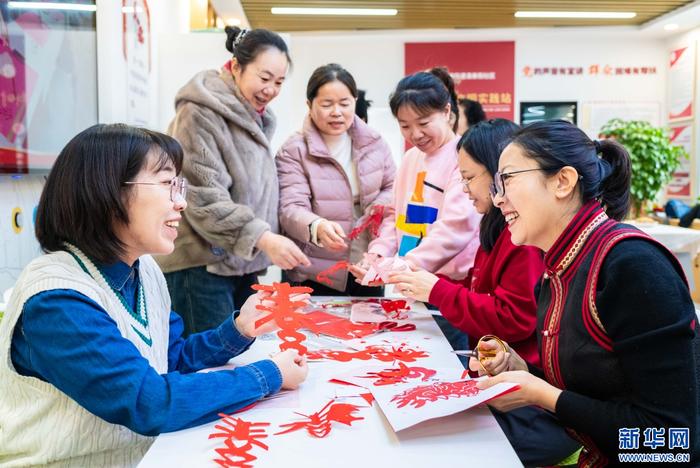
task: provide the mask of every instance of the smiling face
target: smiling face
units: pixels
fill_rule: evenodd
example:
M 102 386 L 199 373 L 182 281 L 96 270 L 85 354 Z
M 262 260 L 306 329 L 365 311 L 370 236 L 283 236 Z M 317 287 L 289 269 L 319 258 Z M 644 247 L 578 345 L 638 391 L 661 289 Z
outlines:
M 125 257 L 120 259 L 131 266 L 138 257 L 147 254 L 170 254 L 174 249 L 174 242 L 177 236 L 177 228 L 181 219 L 181 212 L 188 206 L 185 200 L 179 193 L 174 197 L 176 201 L 171 201 L 170 181 L 177 175 L 173 164 L 170 160 L 162 167 L 158 167 L 159 155 L 153 150 L 149 153 L 147 162 L 133 181 L 139 184 L 130 185 L 127 202 L 129 225 L 117 224 L 114 231 L 126 248 Z
M 231 69 L 237 85 L 243 96 L 258 112 L 262 112 L 265 108 L 279 93 L 286 76 L 288 68 L 288 61 L 285 53 L 274 47 L 270 47 L 258 54 L 254 61 L 250 62 L 242 71 L 237 61 L 233 59 Z
M 421 151 L 429 155 L 433 153 L 455 136 L 449 124 L 450 112 L 449 103 L 442 111 L 436 111 L 426 114 L 419 114 L 411 105 L 404 105 L 400 107 L 397 112 L 397 117 L 403 137 Z
M 318 129 L 322 134 L 331 135 L 340 135 L 344 133 L 351 127 L 354 120 L 356 99 L 352 94 L 349 88 L 339 80 L 335 80 L 327 83 L 320 87 L 317 92 L 316 96 L 309 104 L 310 114 L 311 118 Z
M 487 213 L 493 206 L 492 200 L 489 191 L 489 187 L 493 179 L 485 166 L 475 161 L 464 149 L 460 149 L 458 155 L 458 163 L 463 182 L 463 189 L 473 203 L 475 208 L 478 213 L 483 214 Z

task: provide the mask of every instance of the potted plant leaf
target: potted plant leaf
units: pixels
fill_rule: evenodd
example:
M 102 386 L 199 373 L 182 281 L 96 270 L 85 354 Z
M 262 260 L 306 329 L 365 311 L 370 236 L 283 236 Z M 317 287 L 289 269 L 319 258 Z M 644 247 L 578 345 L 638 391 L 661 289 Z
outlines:
M 674 171 L 680 166 L 681 158 L 689 158 L 686 152 L 681 146 L 673 145 L 670 140 L 666 129 L 652 126 L 649 122 L 635 120 L 627 121 L 617 118 L 611 120 L 604 125 L 600 132 L 601 137 L 613 138 L 624 146 L 630 154 L 631 164 L 631 191 L 632 217 L 644 216 L 647 203 L 656 199 L 658 192 L 670 181 Z

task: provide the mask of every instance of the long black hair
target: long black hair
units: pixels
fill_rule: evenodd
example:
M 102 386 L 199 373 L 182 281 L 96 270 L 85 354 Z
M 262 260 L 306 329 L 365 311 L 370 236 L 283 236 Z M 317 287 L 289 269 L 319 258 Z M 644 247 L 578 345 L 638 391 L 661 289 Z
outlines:
M 444 110 L 446 105 L 451 103 L 452 99 L 451 95 L 454 91 L 454 85 L 449 75 L 439 77 L 432 73 L 426 72 L 420 72 L 401 78 L 390 98 L 390 107 L 393 115 L 397 118 L 398 110 L 405 105 L 409 105 L 418 115 L 426 115 Z
M 498 170 L 498 163 L 501 152 L 520 128 L 517 124 L 505 119 L 498 118 L 486 121 L 482 121 L 469 128 L 461 138 L 458 144 L 458 150 L 462 149 L 476 162 L 484 166 L 492 178 Z M 486 252 L 490 252 L 506 225 L 505 219 L 500 209 L 493 207 L 482 217 L 480 224 L 480 245 Z
M 579 185 L 583 204 L 596 198 L 600 201 L 609 217 L 621 221 L 627 214 L 630 204 L 630 191 L 631 169 L 630 158 L 626 149 L 614 140 L 600 140 L 593 141 L 581 130 L 570 122 L 563 120 L 551 120 L 533 123 L 525 127 L 514 136 L 512 143 L 522 148 L 527 156 L 537 161 L 538 165 L 548 174 L 554 174 L 566 166 L 574 167 L 580 177 Z

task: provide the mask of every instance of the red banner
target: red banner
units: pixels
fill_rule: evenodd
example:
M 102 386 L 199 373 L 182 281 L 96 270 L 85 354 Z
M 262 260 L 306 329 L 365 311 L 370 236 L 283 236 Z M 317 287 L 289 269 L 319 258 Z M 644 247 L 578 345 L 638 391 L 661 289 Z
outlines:
M 451 42 L 429 43 L 405 43 L 405 73 L 409 74 L 439 66 L 447 67 L 455 83 L 457 93 L 460 98 L 467 98 L 480 102 L 488 118 L 504 118 L 514 120 L 515 46 L 513 41 L 505 42 Z

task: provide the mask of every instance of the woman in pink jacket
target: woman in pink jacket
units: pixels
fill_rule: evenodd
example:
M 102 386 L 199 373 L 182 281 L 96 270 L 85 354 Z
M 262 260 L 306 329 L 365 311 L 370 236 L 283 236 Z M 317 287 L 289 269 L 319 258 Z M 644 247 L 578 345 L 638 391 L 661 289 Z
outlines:
M 298 243 L 311 262 L 311 266 L 300 266 L 286 273 L 288 280 L 314 288 L 315 294 L 368 296 L 381 295 L 381 288 L 361 286 L 348 278 L 347 269 L 341 268 L 323 278 L 325 285 L 317 282 L 317 275 L 340 261 L 351 263 L 359 261 L 370 240 L 369 233 L 364 231 L 353 241 L 347 235 L 363 216 L 368 215 L 374 205 L 390 204 L 395 168 L 389 147 L 381 136 L 355 115 L 355 105 L 358 93 L 354 79 L 348 71 L 336 64 L 329 64 L 315 69 L 307 84 L 307 103 L 309 110 L 301 131 L 291 136 L 281 147 L 276 158 L 280 190 L 280 224 L 283 231 Z

